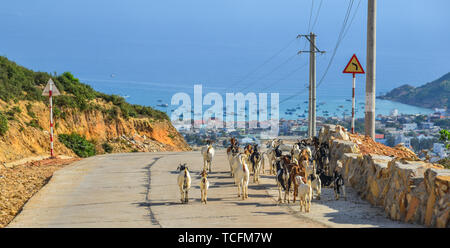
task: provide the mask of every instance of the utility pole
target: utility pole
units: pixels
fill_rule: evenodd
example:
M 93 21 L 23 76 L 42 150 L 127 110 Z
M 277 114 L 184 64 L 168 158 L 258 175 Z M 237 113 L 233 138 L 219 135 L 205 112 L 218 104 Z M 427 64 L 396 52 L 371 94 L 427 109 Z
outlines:
M 376 82 L 376 0 L 368 0 L 368 9 L 367 32 L 367 58 L 366 65 L 367 69 L 366 78 L 366 91 L 365 114 L 365 135 L 375 139 L 375 104 Z
M 326 53 L 318 49 L 315 44 L 315 39 L 316 35 L 312 32 L 308 35 L 298 35 L 297 38 L 304 37 L 310 42 L 310 51 L 299 51 L 298 54 L 305 52 L 310 52 L 310 63 L 309 86 L 309 100 L 308 121 L 308 137 L 310 138 L 316 136 L 316 64 L 315 60 L 317 52 L 322 53 Z

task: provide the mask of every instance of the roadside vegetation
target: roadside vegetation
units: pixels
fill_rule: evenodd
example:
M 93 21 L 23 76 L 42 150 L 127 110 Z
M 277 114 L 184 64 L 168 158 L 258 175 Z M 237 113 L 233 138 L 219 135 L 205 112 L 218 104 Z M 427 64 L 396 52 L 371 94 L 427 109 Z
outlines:
M 8 128 L 8 120 L 6 116 L 1 112 L 0 113 L 0 135 L 2 135 L 2 136 L 7 132 Z
M 76 133 L 72 133 L 70 134 L 60 134 L 58 137 L 59 141 L 63 143 L 65 146 L 69 148 L 76 154 L 80 157 L 88 157 L 93 156 L 96 154 L 95 145 L 84 137 Z
M 3 56 L 0 56 L 0 99 L 6 102 L 12 101 L 16 103 L 20 100 L 39 101 L 47 102 L 49 98 L 42 96 L 42 91 L 51 76 L 62 95 L 55 98 L 55 108 L 62 110 L 69 108 L 75 109 L 81 111 L 86 111 L 96 109 L 110 115 L 113 119 L 120 115 L 126 119 L 130 117 L 146 117 L 154 119 L 169 119 L 166 113 L 149 107 L 127 103 L 123 97 L 116 95 L 109 95 L 96 91 L 87 84 L 82 83 L 69 72 L 65 72 L 59 75 L 55 73 L 52 75 L 45 72 L 35 72 L 24 67 L 20 66 Z M 101 99 L 115 106 L 111 109 L 105 109 L 101 106 L 92 102 L 95 99 Z M 30 106 L 26 108 L 29 114 L 33 113 Z

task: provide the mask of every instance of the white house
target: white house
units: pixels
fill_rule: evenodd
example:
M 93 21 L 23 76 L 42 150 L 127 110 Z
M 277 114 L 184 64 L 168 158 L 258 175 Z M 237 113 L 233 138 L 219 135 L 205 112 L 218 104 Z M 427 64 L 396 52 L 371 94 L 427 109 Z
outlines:
M 417 129 L 417 124 L 415 123 L 406 123 L 404 124 L 403 125 L 403 131 L 408 131 Z
M 435 153 L 441 158 L 447 157 L 447 151 L 448 153 L 447 149 L 446 149 L 444 144 L 440 143 L 434 143 L 433 148 L 434 153 Z

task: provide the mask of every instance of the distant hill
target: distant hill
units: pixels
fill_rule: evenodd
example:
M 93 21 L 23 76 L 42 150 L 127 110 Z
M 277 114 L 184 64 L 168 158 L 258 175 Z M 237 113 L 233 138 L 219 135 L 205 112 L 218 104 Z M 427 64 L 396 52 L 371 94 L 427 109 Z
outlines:
M 429 108 L 450 108 L 450 72 L 440 78 L 419 87 L 415 87 L 406 84 L 392 90 L 385 95 L 376 98 L 400 102 L 406 104 L 422 107 Z

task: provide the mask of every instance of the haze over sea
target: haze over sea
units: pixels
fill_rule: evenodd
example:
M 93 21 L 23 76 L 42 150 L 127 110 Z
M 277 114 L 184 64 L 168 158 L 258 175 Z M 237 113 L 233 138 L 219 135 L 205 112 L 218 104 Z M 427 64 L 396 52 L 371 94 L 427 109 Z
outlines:
M 344 109 L 351 115 L 351 90 L 351 76 L 341 72 L 354 52 L 365 69 L 366 53 L 366 38 L 367 0 L 346 1 L 290 0 L 279 1 L 259 0 L 159 0 L 97 1 L 18 0 L 3 2 L 0 11 L 0 26 L 3 34 L 0 40 L 0 54 L 32 70 L 61 73 L 69 70 L 83 82 L 102 92 L 125 96 L 128 102 L 150 106 L 170 102 L 172 95 L 178 92 L 183 92 L 193 95 L 193 84 L 202 84 L 204 94 L 210 92 L 279 92 L 282 103 L 280 109 L 280 117 L 295 118 L 306 109 L 308 73 L 308 54 L 295 55 L 300 50 L 307 50 L 305 38 L 295 39 L 298 34 L 305 34 L 312 30 L 317 35 L 316 44 L 325 54 L 317 56 L 317 103 L 323 102 L 318 111 L 319 117 L 324 109 L 341 117 Z M 444 0 L 399 0 L 395 1 L 377 1 L 377 95 L 407 83 L 416 86 L 432 81 L 449 72 L 450 42 L 448 11 L 450 7 L 450 1 Z M 377 114 L 387 114 L 396 107 L 401 113 L 429 113 L 430 110 L 377 99 Z M 363 117 L 365 89 L 365 76 L 361 75 L 356 78 L 357 117 Z M 285 116 L 285 108 L 302 107 L 295 115 Z M 341 29 L 349 6 L 351 6 L 346 28 L 341 34 Z M 335 51 L 340 32 L 342 39 Z M 156 107 L 168 112 L 176 106 L 167 109 Z M 327 72 L 328 64 L 333 57 L 332 62 Z M 287 102 L 283 100 L 294 95 Z

